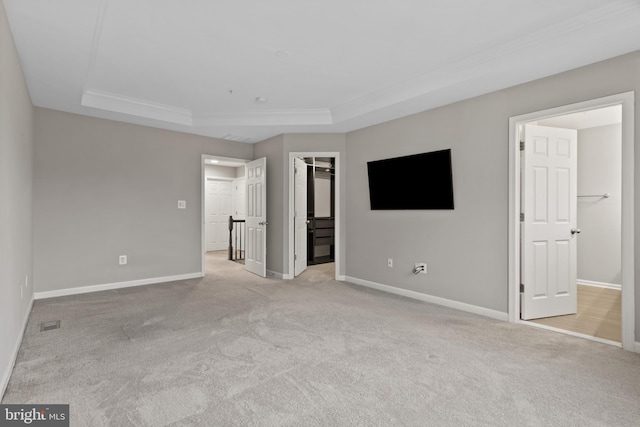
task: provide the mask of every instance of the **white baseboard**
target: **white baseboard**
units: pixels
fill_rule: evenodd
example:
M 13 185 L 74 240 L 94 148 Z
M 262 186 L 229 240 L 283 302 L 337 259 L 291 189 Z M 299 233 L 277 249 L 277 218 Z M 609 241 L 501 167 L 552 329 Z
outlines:
M 346 281 L 346 276 L 344 275 L 337 275 L 336 278 L 337 281 Z
M 277 272 L 271 270 L 267 270 L 267 272 L 266 273 L 268 278 L 285 279 L 290 279 L 289 275 L 287 275 Z
M 640 353 L 640 342 L 635 342 L 635 347 L 634 351 L 637 353 Z
M 174 281 L 191 279 L 205 277 L 201 271 L 196 273 L 193 273 L 178 275 L 152 278 L 113 283 L 87 286 L 49 291 L 35 292 L 34 296 L 36 300 L 56 297 L 111 290 L 132 287 L 169 282 Z
M 10 364 L 6 368 L 2 375 L 2 379 L 0 383 L 0 402 L 3 397 L 9 382 L 18 354 L 24 335 L 29 318 L 33 306 L 34 300 L 33 294 L 28 307 L 25 313 L 23 320 L 20 334 L 14 345 L 13 351 Z
M 619 284 L 615 284 L 603 282 L 591 281 L 587 280 L 577 279 L 578 284 L 590 286 L 604 288 L 617 290 L 621 290 L 621 285 Z
M 508 321 L 508 313 L 493 310 L 456 301 L 434 296 L 378 283 L 349 276 L 344 278 L 348 282 L 378 290 L 418 300 L 459 310 L 503 321 Z

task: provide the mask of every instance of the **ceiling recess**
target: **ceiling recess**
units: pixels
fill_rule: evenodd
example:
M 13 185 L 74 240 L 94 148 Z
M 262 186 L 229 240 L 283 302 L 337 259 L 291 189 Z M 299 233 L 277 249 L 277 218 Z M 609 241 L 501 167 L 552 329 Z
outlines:
M 414 0 L 368 2 L 364 11 L 360 2 L 277 0 L 251 2 L 251 10 L 242 2 L 123 0 L 42 1 L 2 0 L 34 105 L 78 114 L 245 142 L 256 142 L 284 133 L 347 132 L 640 50 L 640 0 L 459 0 L 454 2 Z

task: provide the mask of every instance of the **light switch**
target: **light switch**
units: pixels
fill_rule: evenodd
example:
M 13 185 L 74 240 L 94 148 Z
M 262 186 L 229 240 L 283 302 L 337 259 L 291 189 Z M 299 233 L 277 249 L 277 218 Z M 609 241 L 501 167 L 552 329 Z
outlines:
M 181 209 L 186 209 L 186 201 L 182 200 L 179 200 L 178 203 L 178 208 Z

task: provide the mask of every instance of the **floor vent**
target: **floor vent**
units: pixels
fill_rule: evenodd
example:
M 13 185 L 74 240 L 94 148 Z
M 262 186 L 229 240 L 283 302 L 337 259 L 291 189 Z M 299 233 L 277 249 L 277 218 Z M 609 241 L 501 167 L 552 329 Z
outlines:
M 60 320 L 55 320 L 53 321 L 41 322 L 40 325 L 40 331 L 42 332 L 57 329 L 61 328 L 60 327 Z

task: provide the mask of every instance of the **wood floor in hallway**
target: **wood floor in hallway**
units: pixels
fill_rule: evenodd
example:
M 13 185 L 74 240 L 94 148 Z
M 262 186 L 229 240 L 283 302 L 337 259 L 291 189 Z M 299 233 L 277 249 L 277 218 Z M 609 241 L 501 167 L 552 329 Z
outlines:
M 531 320 L 532 322 L 613 341 L 621 342 L 621 291 L 617 290 L 578 284 L 577 314 Z

